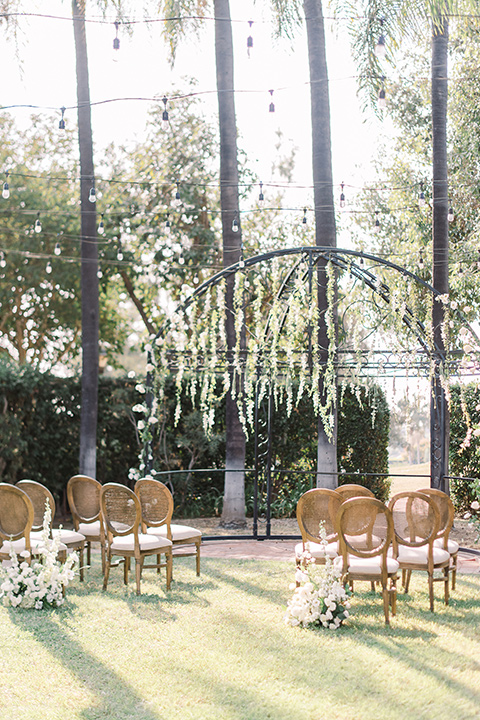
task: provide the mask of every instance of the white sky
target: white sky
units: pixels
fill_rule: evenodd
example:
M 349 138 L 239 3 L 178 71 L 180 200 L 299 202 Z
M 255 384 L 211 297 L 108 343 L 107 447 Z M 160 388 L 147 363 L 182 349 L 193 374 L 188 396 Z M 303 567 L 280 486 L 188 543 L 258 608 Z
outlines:
M 270 27 L 251 0 L 231 0 L 235 48 L 236 108 L 241 147 L 247 152 L 251 165 L 266 184 L 270 178 L 270 167 L 275 154 L 276 130 L 280 127 L 285 138 L 298 148 L 295 182 L 300 185 L 311 185 L 310 107 L 306 37 L 302 28 L 293 44 L 272 40 Z M 114 17 L 110 16 L 112 24 L 87 24 L 87 36 L 92 103 L 122 97 L 168 97 L 170 88 L 182 88 L 182 76 L 197 77 L 199 92 L 206 92 L 205 101 L 214 116 L 216 111 L 213 21 L 206 21 L 200 39 L 193 38 L 180 49 L 175 69 L 171 71 L 166 59 L 167 51 L 161 35 L 163 23 L 137 24 L 131 37 L 120 27 L 120 51 L 113 52 Z M 24 3 L 25 8 L 66 18 L 22 18 L 20 22 L 19 53 L 23 62 L 19 74 L 13 43 L 1 42 L 0 65 L 2 69 L 2 106 L 25 104 L 51 108 L 76 105 L 74 52 L 71 5 L 67 0 L 50 0 L 41 3 Z M 381 123 L 373 117 L 362 117 L 356 95 L 355 67 L 351 61 L 346 33 L 337 33 L 338 27 L 327 20 L 327 35 L 331 101 L 334 183 L 358 186 L 365 184 L 370 174 L 369 161 L 376 134 L 381 131 Z M 149 102 L 123 101 L 97 106 L 92 109 L 93 131 L 97 152 L 112 139 L 121 144 L 142 137 Z M 298 191 L 284 202 L 291 206 L 308 204 L 308 191 Z M 31 110 L 18 108 L 10 111 L 22 124 L 27 122 Z M 251 59 L 247 57 L 246 40 L 250 32 L 255 40 Z M 274 89 L 275 114 L 267 112 L 270 101 L 269 89 Z M 66 112 L 66 123 L 74 121 L 76 110 Z M 182 112 L 180 101 L 169 112 Z M 251 31 L 248 25 L 250 18 L 254 21 Z M 90 17 L 101 18 L 91 10 Z

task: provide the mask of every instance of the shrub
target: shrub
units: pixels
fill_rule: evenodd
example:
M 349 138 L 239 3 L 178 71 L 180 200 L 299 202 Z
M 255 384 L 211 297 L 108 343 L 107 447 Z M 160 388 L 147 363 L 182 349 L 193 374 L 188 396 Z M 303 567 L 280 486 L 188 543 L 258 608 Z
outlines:
M 451 386 L 450 423 L 450 440 L 449 453 L 450 475 L 463 478 L 480 478 L 480 438 L 472 433 L 472 427 L 480 425 L 480 389 L 476 383 L 471 383 L 463 386 L 457 385 Z M 450 479 L 451 496 L 457 511 L 461 512 L 468 510 L 471 502 L 477 498 L 471 482 L 467 479 Z

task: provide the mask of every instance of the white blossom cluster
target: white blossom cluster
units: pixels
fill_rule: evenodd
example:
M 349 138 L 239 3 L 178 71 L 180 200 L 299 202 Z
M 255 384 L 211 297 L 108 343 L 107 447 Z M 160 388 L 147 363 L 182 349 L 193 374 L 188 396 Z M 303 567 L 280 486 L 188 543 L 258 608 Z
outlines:
M 0 564 L 0 597 L 4 605 L 13 607 L 42 609 L 48 607 L 57 607 L 63 604 L 64 600 L 63 590 L 70 582 L 74 578 L 78 561 L 78 557 L 76 553 L 69 554 L 64 564 L 60 563 L 57 559 L 58 550 L 60 541 L 57 535 L 53 540 L 49 536 L 51 517 L 50 505 L 46 502 L 46 509 L 43 523 L 42 542 L 36 550 L 39 556 L 32 560 L 30 564 L 26 560 L 30 557 L 29 551 L 25 550 L 20 553 L 21 562 L 11 545 L 10 553 L 11 563 L 6 567 Z
M 306 542 L 307 548 L 301 557 L 301 565 L 296 569 L 295 579 L 297 584 L 292 584 L 289 588 L 294 590 L 292 599 L 287 603 L 287 609 L 284 619 L 286 625 L 306 627 L 310 625 L 319 625 L 323 627 L 336 630 L 340 627 L 344 620 L 348 618 L 350 605 L 349 600 L 350 590 L 345 588 L 341 581 L 341 571 L 333 565 L 332 559 L 326 554 L 325 565 L 316 565 Z M 320 543 L 326 547 L 327 541 L 324 524 L 320 522 Z

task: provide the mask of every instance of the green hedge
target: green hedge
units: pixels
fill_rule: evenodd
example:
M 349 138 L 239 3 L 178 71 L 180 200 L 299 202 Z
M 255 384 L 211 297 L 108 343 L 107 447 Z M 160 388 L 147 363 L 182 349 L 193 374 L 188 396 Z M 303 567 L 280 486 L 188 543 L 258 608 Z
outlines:
M 69 476 L 78 473 L 80 397 L 80 378 L 59 378 L 26 366 L 21 368 L 0 361 L 0 479 L 12 483 L 25 477 L 48 485 L 60 503 L 65 503 L 65 487 Z M 176 514 L 200 516 L 220 511 L 223 488 L 223 472 L 225 452 L 224 406 L 221 402 L 217 412 L 218 422 L 210 439 L 204 436 L 200 414 L 192 405 L 187 392 L 182 399 L 182 413 L 178 427 L 172 427 L 176 401 L 174 378 L 169 378 L 166 385 L 166 399 L 160 419 L 154 450 L 156 469 L 160 471 L 186 470 L 167 477 L 175 489 Z M 272 461 L 276 470 L 273 474 L 273 513 L 278 516 L 294 515 L 297 498 L 315 481 L 317 422 L 310 401 L 305 397 L 288 419 L 282 403 L 275 408 L 272 418 Z M 383 394 L 378 388 L 369 392 L 346 390 L 339 413 L 338 456 L 339 469 L 345 473 L 388 473 L 388 408 Z M 139 445 L 132 408 L 139 400 L 135 380 L 125 378 L 115 379 L 100 376 L 99 381 L 99 408 L 97 462 L 97 477 L 102 482 L 112 481 L 129 484 L 128 469 L 137 466 Z M 362 475 L 354 480 L 370 487 L 380 499 L 387 499 L 389 481 Z M 254 467 L 254 440 L 251 436 L 247 443 L 247 467 Z M 247 476 L 247 510 L 252 507 L 253 478 Z M 219 472 L 196 474 L 189 472 L 189 468 L 218 468 Z M 353 479 L 345 474 L 340 478 L 349 483 Z M 372 425 L 372 412 L 376 413 L 376 421 Z
M 476 479 L 480 478 L 480 437 L 474 435 L 471 431 L 472 426 L 480 426 L 480 389 L 476 383 L 472 383 L 463 386 L 457 385 L 451 387 L 450 422 L 450 438 L 449 455 L 450 475 Z M 462 511 L 468 510 L 471 502 L 477 498 L 471 482 L 466 480 L 460 480 L 450 479 L 451 496 L 457 510 Z

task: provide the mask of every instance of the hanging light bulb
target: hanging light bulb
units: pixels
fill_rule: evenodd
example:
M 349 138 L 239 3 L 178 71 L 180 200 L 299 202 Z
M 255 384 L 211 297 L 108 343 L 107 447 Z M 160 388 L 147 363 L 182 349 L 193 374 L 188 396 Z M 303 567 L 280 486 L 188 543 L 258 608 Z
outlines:
M 341 186 L 340 203 L 340 207 L 343 208 L 345 207 L 346 203 L 344 191 L 344 184 L 342 181 Z
M 6 267 L 6 263 L 5 256 L 3 251 L 0 251 L 0 268 L 2 268 L 2 269 Z M 479 254 L 480 256 L 480 252 L 479 250 Z
M 363 255 L 361 255 L 359 260 L 359 264 L 362 269 L 364 265 L 364 260 Z
M 386 54 L 386 49 L 385 38 L 383 34 L 384 17 L 380 21 L 381 29 L 381 33 L 379 37 L 374 51 L 377 58 L 384 58 Z
M 305 208 L 304 207 L 303 212 L 302 224 L 307 224 L 307 208 Z
M 103 277 L 103 273 L 100 268 L 99 270 L 98 268 L 97 274 L 97 278 L 100 279 Z
M 449 223 L 453 222 L 455 218 L 454 211 L 452 206 L 450 206 L 448 212 L 447 219 Z
M 271 101 L 269 107 L 269 113 L 274 113 L 275 111 L 275 106 L 273 102 L 273 94 L 274 90 L 272 89 L 268 91 L 271 97 Z
M 477 260 L 477 269 L 479 269 L 480 271 L 480 247 L 477 251 L 478 255 Z M 2 266 L 3 268 L 4 266 L 4 265 Z M 1 261 L 0 264 L 1 265 Z M 2 254 L 3 256 L 3 253 Z
M 419 207 L 424 207 L 426 203 L 424 191 L 423 187 L 423 183 L 420 183 L 420 193 L 419 191 L 418 201 Z
M 121 248 L 119 248 L 117 252 L 117 260 L 121 262 L 122 261 L 124 256 L 123 255 Z
M 7 170 L 6 172 L 6 179 L 3 185 L 2 196 L 4 199 L 8 199 L 10 197 L 10 193 L 8 180 L 8 176 L 9 174 Z
M 103 235 L 105 234 L 104 219 L 104 215 L 102 212 L 101 216 L 101 220 L 100 223 L 98 227 L 98 233 L 99 235 Z
M 378 233 L 380 230 L 380 225 L 379 216 L 378 218 L 379 211 L 375 211 L 375 221 L 374 225 L 373 232 Z
M 169 114 L 167 110 L 167 104 L 168 100 L 167 97 L 163 97 L 162 101 L 164 105 L 164 109 L 162 113 L 162 127 L 165 131 L 169 129 Z
M 232 228 L 231 228 L 233 232 L 238 232 L 239 230 L 239 222 L 237 213 L 235 213 L 232 223 Z
M 91 203 L 95 203 L 96 201 L 96 192 L 94 184 L 90 189 L 88 199 Z
M 114 24 L 115 26 L 116 35 L 113 41 L 113 49 L 115 50 L 119 50 L 120 45 L 120 41 L 118 37 L 118 33 L 119 23 L 117 20 Z
M 61 247 L 59 242 L 57 240 L 57 242 L 54 249 L 54 253 L 57 257 L 58 256 L 61 254 Z
M 171 229 L 171 225 L 169 217 L 170 217 L 168 212 L 166 215 L 165 229 L 165 233 L 168 234 L 170 233 Z
M 181 205 L 180 184 L 178 180 L 176 182 L 176 189 L 172 203 L 173 207 L 178 207 Z
M 459 275 L 463 275 L 463 267 L 461 263 L 460 263 L 459 267 L 458 272 Z
M 65 125 L 64 114 L 66 110 L 66 109 L 63 105 L 61 108 L 61 118 L 59 122 L 59 129 L 64 130 L 65 130 Z
M 264 202 L 263 183 L 264 182 L 260 182 L 259 188 L 260 188 L 259 192 L 258 201 L 259 203 L 263 203 Z
M 46 272 L 47 274 L 51 274 L 52 270 L 52 267 L 51 260 L 49 259 L 46 266 Z
M 419 258 L 418 265 L 420 270 L 423 270 L 424 268 L 424 263 L 423 252 L 421 249 L 419 252 Z
M 42 230 L 42 226 L 40 220 L 40 214 L 38 211 L 34 226 L 34 230 L 37 234 L 41 232 Z
M 247 39 L 247 54 L 250 59 L 251 56 L 251 51 L 253 47 L 253 38 L 250 34 Z M 249 23 L 250 31 L 253 24 L 253 21 L 249 21 Z
M 381 81 L 382 79 L 382 86 L 379 91 L 377 105 L 378 103 L 378 107 L 383 109 L 386 108 L 386 94 L 383 83 L 384 83 L 385 77 L 386 76 L 382 76 Z

